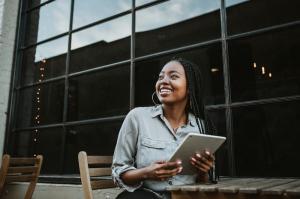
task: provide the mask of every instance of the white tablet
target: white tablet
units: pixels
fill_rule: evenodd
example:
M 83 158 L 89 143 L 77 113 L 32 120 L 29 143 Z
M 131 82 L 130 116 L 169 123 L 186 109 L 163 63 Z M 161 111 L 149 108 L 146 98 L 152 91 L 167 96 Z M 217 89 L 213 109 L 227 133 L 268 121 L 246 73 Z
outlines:
M 184 175 L 196 174 L 196 169 L 190 162 L 190 158 L 196 153 L 200 153 L 204 151 L 205 150 L 207 150 L 213 154 L 222 144 L 226 139 L 225 137 L 209 135 L 196 133 L 189 133 L 184 139 L 178 147 L 171 157 L 169 161 L 174 161 L 181 160 L 183 169 L 181 173 L 179 174 Z

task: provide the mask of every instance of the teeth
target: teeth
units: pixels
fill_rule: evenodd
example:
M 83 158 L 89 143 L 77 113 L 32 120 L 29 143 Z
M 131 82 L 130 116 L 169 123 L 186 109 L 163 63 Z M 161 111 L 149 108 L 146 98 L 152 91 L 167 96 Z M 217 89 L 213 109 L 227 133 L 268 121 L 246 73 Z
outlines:
M 160 89 L 160 93 L 171 93 L 171 90 L 169 89 Z

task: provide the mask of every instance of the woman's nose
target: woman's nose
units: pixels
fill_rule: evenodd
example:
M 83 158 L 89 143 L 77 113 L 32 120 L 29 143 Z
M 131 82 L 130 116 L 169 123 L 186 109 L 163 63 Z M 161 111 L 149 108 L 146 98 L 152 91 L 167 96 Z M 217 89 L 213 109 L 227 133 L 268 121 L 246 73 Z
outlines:
M 164 76 L 160 81 L 162 83 L 169 83 L 169 79 L 170 80 L 168 76 Z

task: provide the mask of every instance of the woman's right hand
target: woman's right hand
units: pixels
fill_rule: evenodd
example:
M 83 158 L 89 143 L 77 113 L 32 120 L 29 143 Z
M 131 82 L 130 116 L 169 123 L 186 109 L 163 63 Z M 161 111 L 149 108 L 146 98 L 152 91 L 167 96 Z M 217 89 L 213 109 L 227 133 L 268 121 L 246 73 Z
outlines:
M 181 161 L 171 162 L 162 161 L 158 161 L 154 163 L 147 167 L 146 168 L 146 174 L 145 178 L 151 180 L 163 181 L 167 179 L 176 175 L 182 171 Z

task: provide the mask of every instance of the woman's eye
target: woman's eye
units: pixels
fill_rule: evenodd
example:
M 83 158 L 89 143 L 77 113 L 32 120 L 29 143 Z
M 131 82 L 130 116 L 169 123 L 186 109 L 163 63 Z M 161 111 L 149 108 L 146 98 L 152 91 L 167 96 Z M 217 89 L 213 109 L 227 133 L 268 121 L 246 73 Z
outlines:
M 162 80 L 164 78 L 163 75 L 159 75 L 158 80 Z
M 171 78 L 173 80 L 178 78 L 178 76 L 176 75 L 172 75 Z

